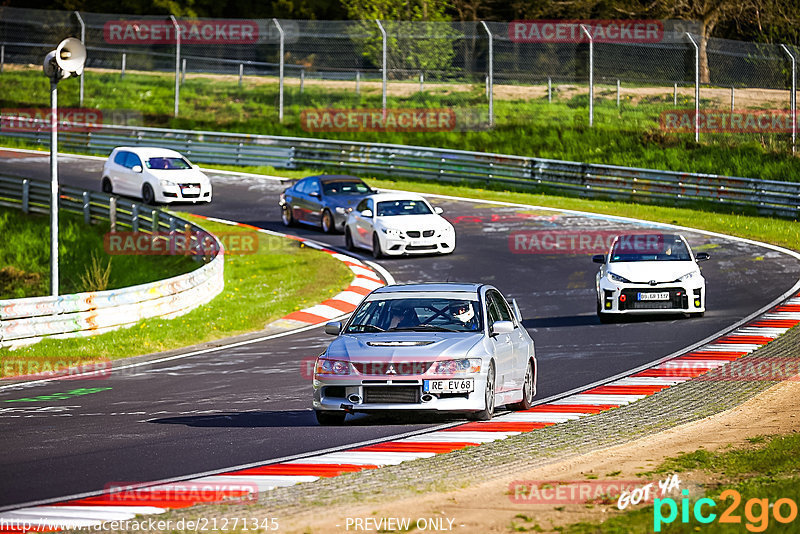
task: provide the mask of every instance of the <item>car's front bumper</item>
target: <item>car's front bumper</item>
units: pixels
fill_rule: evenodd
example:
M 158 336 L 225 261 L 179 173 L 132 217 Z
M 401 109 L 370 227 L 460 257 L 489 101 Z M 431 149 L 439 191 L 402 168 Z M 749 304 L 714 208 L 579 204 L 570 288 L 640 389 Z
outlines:
M 444 235 L 427 238 L 419 238 L 397 237 L 384 234 L 381 238 L 381 245 L 382 251 L 386 256 L 397 255 L 438 254 L 445 254 L 453 252 L 455 248 L 455 235 Z
M 458 378 L 474 378 L 474 387 L 471 392 L 463 394 L 426 395 L 423 391 L 423 380 L 446 378 L 439 376 L 412 377 L 406 376 L 394 379 L 370 379 L 359 376 L 339 376 L 314 379 L 313 409 L 319 411 L 375 412 L 382 411 L 424 411 L 447 412 L 472 412 L 482 410 L 485 406 L 484 395 L 486 384 L 486 374 L 461 374 Z
M 194 203 L 201 202 L 211 202 L 212 196 L 212 188 L 201 184 L 199 193 L 191 192 L 177 185 L 175 186 L 161 186 L 160 190 L 156 194 L 156 200 L 162 203 L 185 202 L 190 202 Z
M 598 302 L 599 312 L 611 314 L 661 314 L 684 313 L 705 313 L 706 297 L 705 281 L 700 277 L 691 280 L 687 283 L 664 283 L 656 285 L 612 282 L 605 277 L 598 282 Z M 669 293 L 669 299 L 649 300 L 640 299 L 640 293 Z

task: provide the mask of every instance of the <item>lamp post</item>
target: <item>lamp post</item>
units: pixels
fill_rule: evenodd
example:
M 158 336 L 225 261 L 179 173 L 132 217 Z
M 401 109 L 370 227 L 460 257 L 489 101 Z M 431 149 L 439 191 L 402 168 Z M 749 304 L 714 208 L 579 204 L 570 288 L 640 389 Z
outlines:
M 51 141 L 50 146 L 51 192 L 50 212 L 51 216 L 51 237 L 50 256 L 51 292 L 53 296 L 58 296 L 59 288 L 58 255 L 58 200 L 59 202 L 57 163 L 57 137 L 58 125 L 57 102 L 57 85 L 59 81 L 73 75 L 78 76 L 82 74 L 86 57 L 86 48 L 80 40 L 73 38 L 67 38 L 60 43 L 57 48 L 46 55 L 43 66 L 44 73 L 50 80 L 51 107 L 50 122 Z

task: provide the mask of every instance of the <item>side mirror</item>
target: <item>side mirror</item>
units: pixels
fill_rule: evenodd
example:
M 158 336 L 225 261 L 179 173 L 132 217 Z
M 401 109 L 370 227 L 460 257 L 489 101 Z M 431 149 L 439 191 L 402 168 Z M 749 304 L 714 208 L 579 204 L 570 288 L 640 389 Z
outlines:
M 373 214 L 371 210 L 367 209 L 362 211 L 361 212 L 361 216 L 365 217 L 366 218 L 372 218 L 373 216 Z
M 324 330 L 326 334 L 331 335 L 339 335 L 342 327 L 342 323 L 338 321 L 333 321 L 325 324 Z
M 311 197 L 316 198 L 320 198 L 320 196 L 321 196 L 319 192 L 311 192 L 310 195 Z
M 592 258 L 592 262 L 600 264 L 604 264 L 606 260 L 605 255 L 599 254 L 601 255 L 593 255 Z
M 437 206 L 437 207 L 432 208 L 434 209 L 434 213 L 439 215 L 443 213 L 443 209 L 442 208 Z
M 509 321 L 496 321 L 491 328 L 491 334 L 508 334 L 513 332 L 514 326 L 513 322 Z
M 695 260 L 698 261 L 706 261 L 710 259 L 710 257 L 709 253 L 705 252 L 700 252 L 695 256 Z
M 143 171 L 143 169 L 141 165 L 136 165 L 132 167 L 131 170 L 136 173 L 142 173 Z

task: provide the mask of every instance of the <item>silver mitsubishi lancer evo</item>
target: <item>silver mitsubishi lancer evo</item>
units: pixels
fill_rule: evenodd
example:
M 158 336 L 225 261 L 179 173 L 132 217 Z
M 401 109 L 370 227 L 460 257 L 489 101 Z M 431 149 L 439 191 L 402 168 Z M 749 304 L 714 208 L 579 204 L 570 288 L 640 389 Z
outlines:
M 313 406 L 319 423 L 325 425 L 343 424 L 347 413 L 393 411 L 430 411 L 463 413 L 474 420 L 490 420 L 497 405 L 509 405 L 514 409 L 529 409 L 536 393 L 537 368 L 533 340 L 521 323 L 521 315 L 515 301 L 512 308 L 498 290 L 490 285 L 458 283 L 428 283 L 384 286 L 371 292 L 345 323 L 331 322 L 326 324 L 325 332 L 337 337 L 316 360 L 313 378 L 314 395 Z

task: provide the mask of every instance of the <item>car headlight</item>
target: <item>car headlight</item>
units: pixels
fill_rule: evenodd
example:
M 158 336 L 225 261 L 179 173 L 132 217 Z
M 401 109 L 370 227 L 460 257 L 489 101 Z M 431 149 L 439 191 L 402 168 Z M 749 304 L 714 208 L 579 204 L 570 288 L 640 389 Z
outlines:
M 678 277 L 678 281 L 683 282 L 691 279 L 695 277 L 700 275 L 700 271 L 699 270 L 695 270 L 684 275 L 679 278 Z
M 394 237 L 400 237 L 401 235 L 401 231 L 397 229 L 389 228 L 381 228 L 382 232 L 383 232 L 389 236 Z
M 624 283 L 631 283 L 629 280 L 623 277 L 611 272 L 608 273 L 608 278 L 613 281 Z
M 349 362 L 346 361 L 318 358 L 315 367 L 315 375 L 346 375 L 350 374 Z
M 162 187 L 175 187 L 176 185 L 175 183 L 169 180 L 163 179 L 161 179 L 159 180 Z
M 435 374 L 451 375 L 467 373 L 476 373 L 480 371 L 481 367 L 481 360 L 477 358 L 464 358 L 466 359 L 452 360 L 447 360 L 436 362 L 431 370 Z
M 340 207 L 335 207 L 335 212 L 343 215 L 347 213 L 347 211 L 344 207 L 338 206 Z

